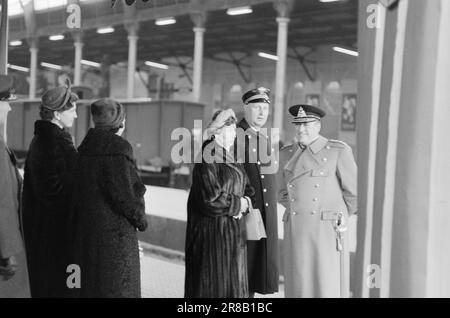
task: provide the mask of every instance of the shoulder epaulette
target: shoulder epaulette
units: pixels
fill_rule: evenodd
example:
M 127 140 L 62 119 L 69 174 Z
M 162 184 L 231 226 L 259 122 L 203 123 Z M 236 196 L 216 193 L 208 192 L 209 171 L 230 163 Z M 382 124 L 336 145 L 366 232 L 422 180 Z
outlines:
M 331 140 L 329 140 L 330 146 L 334 147 L 343 148 L 351 147 L 346 143 L 342 141 L 329 139 Z

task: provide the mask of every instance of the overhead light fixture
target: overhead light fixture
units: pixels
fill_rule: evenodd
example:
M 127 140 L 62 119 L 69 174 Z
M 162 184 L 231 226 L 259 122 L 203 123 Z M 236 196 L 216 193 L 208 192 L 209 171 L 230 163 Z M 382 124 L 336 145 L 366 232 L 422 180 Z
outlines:
M 250 6 L 245 6 L 241 7 L 230 8 L 227 10 L 227 14 L 232 16 L 237 15 L 249 14 L 253 12 L 253 11 Z
M 164 18 L 156 19 L 155 24 L 160 26 L 164 25 L 168 25 L 176 23 L 176 19 L 173 17 L 168 17 Z
M 327 87 L 327 89 L 332 90 L 336 90 L 340 89 L 341 86 L 339 82 L 337 81 L 333 81 L 329 83 Z
M 146 61 L 145 63 L 147 66 L 163 69 L 167 70 L 170 67 L 167 65 L 155 62 L 150 61 Z
M 56 34 L 58 35 L 53 35 L 49 36 L 49 40 L 54 41 L 56 41 L 64 39 L 64 35 L 60 34 Z
M 23 44 L 21 40 L 14 40 L 16 41 L 12 41 L 8 44 L 11 46 L 21 46 Z
M 112 27 L 106 27 L 102 28 L 98 28 L 97 31 L 98 34 L 103 34 L 112 33 L 116 30 Z
M 41 66 L 49 68 L 58 70 L 62 70 L 63 68 L 62 66 L 54 64 L 43 62 L 40 63 Z
M 25 72 L 29 72 L 30 70 L 30 69 L 25 67 L 9 64 L 8 63 L 8 68 L 19 71 Z
M 304 86 L 303 82 L 299 81 L 300 82 L 295 83 L 294 87 L 297 89 L 303 89 L 304 87 Z
M 334 51 L 349 55 L 354 56 L 359 56 L 359 54 L 358 52 L 353 50 L 347 49 L 340 47 L 333 47 L 333 49 Z
M 273 60 L 278 61 L 278 56 L 262 52 L 259 52 L 258 55 L 259 56 L 264 58 Z
M 67 0 L 49 0 L 45 1 L 39 0 L 34 0 L 34 10 L 37 11 L 41 11 L 55 8 L 67 6 Z
M 99 63 L 87 60 L 81 60 L 81 64 L 94 67 L 99 68 L 101 67 L 101 63 Z
M 10 0 L 8 4 L 8 16 L 12 17 L 15 16 L 21 15 L 24 13 L 23 10 L 21 2 L 18 0 L 12 1 Z M 24 0 L 23 6 L 24 6 L 31 0 Z
M 230 90 L 231 93 L 238 93 L 242 92 L 242 87 L 238 84 L 236 84 L 232 86 Z

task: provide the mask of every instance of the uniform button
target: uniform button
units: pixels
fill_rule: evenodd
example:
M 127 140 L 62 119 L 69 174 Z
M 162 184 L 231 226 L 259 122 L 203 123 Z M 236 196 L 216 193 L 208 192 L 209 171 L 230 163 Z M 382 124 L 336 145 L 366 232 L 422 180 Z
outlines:
M 261 175 L 261 179 L 264 179 L 266 177 L 263 175 Z
M 271 151 L 274 152 L 276 150 L 273 148 L 271 148 Z
M 291 202 L 295 202 L 295 199 L 291 199 Z
M 270 205 L 267 203 L 264 205 L 267 207 Z
M 267 189 L 263 189 L 263 192 L 266 193 L 267 191 Z
M 275 161 L 275 165 L 279 164 L 278 163 L 278 161 Z
M 315 211 L 311 211 L 311 215 L 314 215 L 318 212 Z
M 295 212 L 292 212 L 293 215 L 297 215 L 299 213 Z
M 321 159 L 325 162 L 327 162 L 329 160 L 326 158 Z
M 315 187 L 316 188 L 320 188 L 320 184 L 316 184 Z
M 257 149 L 253 148 L 253 152 L 256 152 L 256 150 Z
M 329 146 L 327 146 L 326 149 L 329 150 L 332 148 Z
M 289 184 L 289 188 L 293 188 L 293 185 L 291 184 Z
M 293 150 L 291 149 L 288 151 L 293 152 Z
M 324 172 L 322 171 L 320 171 L 320 175 L 324 175 Z
M 314 198 L 313 201 L 316 202 L 318 201 L 318 198 Z

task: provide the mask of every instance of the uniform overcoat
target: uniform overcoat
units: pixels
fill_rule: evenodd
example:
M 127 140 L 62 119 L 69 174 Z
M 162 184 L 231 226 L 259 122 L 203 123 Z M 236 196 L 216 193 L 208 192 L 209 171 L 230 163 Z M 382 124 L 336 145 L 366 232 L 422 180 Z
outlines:
M 328 218 L 336 212 L 343 212 L 345 220 L 357 211 L 357 167 L 350 147 L 344 142 L 329 140 L 321 136 L 304 150 L 295 144 L 284 147 L 280 153 L 282 178 L 284 181 L 279 190 L 279 200 L 286 208 L 283 218 L 284 226 L 283 254 L 284 258 L 285 290 L 286 297 L 340 297 L 340 255 L 336 247 L 336 235 L 332 222 Z M 348 250 L 344 250 L 344 257 L 348 260 Z
M 245 119 L 242 119 L 237 126 L 247 132 L 244 140 L 237 139 L 235 146 L 236 157 L 244 162 L 244 168 L 248 176 L 251 185 L 255 191 L 255 204 L 254 208 L 260 210 L 267 233 L 267 239 L 264 238 L 258 241 L 247 241 L 248 270 L 249 282 L 249 291 L 264 294 L 269 294 L 278 292 L 279 282 L 279 257 L 278 234 L 277 199 L 276 168 L 273 173 L 262 174 L 261 166 L 268 165 L 278 166 L 278 162 L 265 160 L 261 160 L 260 156 L 266 155 L 271 157 L 274 152 L 269 139 L 265 135 L 256 133 L 249 125 Z M 259 150 L 258 145 L 265 148 Z M 264 139 L 263 142 L 258 142 L 259 139 Z

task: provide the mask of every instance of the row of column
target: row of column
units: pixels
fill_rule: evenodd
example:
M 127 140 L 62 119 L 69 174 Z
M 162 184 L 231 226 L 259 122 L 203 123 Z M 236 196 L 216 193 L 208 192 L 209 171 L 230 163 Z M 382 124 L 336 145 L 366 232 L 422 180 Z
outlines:
M 278 14 L 277 20 L 278 28 L 277 53 L 278 59 L 276 69 L 275 88 L 274 127 L 282 127 L 282 123 L 285 97 L 285 88 L 286 66 L 288 43 L 288 32 L 289 14 L 292 8 L 293 0 L 274 0 L 274 6 Z M 194 102 L 199 102 L 201 98 L 202 75 L 203 69 L 203 58 L 204 38 L 206 18 L 206 12 L 199 11 L 191 14 L 191 18 L 194 25 L 193 31 L 195 44 L 194 49 L 193 64 L 193 87 L 192 98 Z M 135 22 L 125 24 L 128 35 L 128 61 L 127 84 L 127 98 L 133 98 L 134 84 L 138 46 L 138 38 L 139 24 Z M 30 48 L 30 81 L 29 98 L 35 98 L 38 55 L 38 42 L 36 37 L 33 37 L 28 40 Z M 81 62 L 83 54 L 83 41 L 82 32 L 75 32 L 72 34 L 74 41 L 75 52 L 74 71 L 74 85 L 80 85 L 81 81 Z M 134 12 L 126 12 L 131 16 Z

